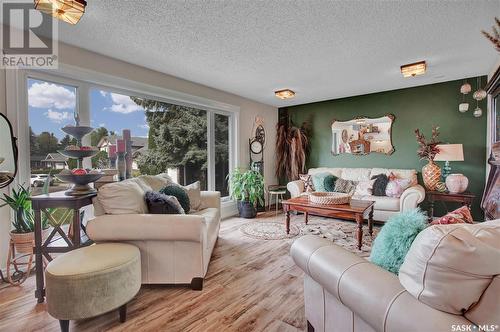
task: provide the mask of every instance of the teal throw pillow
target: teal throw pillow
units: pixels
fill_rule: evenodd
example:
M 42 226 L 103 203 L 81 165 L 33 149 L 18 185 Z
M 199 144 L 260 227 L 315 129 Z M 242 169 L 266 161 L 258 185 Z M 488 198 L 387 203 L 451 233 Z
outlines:
M 397 214 L 389 219 L 382 228 L 373 243 L 370 257 L 370 261 L 375 264 L 395 274 L 399 274 L 399 269 L 404 261 L 406 255 L 410 248 L 412 243 L 416 237 L 427 225 L 427 215 L 418 208 Z
M 320 173 L 312 175 L 312 180 L 314 187 L 315 191 L 320 192 L 325 192 L 326 190 L 325 191 L 324 181 L 327 176 L 331 174 L 326 172 L 324 173 Z
M 190 200 L 188 195 L 186 191 L 181 187 L 177 185 L 167 185 L 166 187 L 162 188 L 159 192 L 165 195 L 174 196 L 175 196 L 186 214 L 189 213 L 190 207 Z
M 337 177 L 333 175 L 329 175 L 325 177 L 324 181 L 324 185 L 325 191 L 329 192 L 333 192 L 335 189 L 335 184 L 338 178 L 339 177 Z

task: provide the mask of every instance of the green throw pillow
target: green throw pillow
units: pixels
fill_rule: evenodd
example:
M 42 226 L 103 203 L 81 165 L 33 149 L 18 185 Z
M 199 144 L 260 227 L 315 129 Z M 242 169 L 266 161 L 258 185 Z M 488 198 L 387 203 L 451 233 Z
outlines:
M 325 191 L 324 181 L 327 176 L 331 174 L 326 172 L 324 173 L 320 173 L 312 175 L 312 180 L 314 187 L 315 191 L 320 192 L 325 192 L 326 190 Z
M 418 208 L 408 211 L 402 212 L 390 218 L 382 228 L 373 243 L 370 258 L 371 262 L 393 273 L 398 274 L 399 270 L 412 243 L 416 237 L 427 225 L 427 215 Z
M 338 178 L 339 177 L 337 177 L 333 175 L 329 175 L 324 178 L 324 185 L 325 191 L 329 192 L 333 192 L 335 188 L 335 184 Z
M 190 206 L 190 200 L 188 195 L 186 191 L 181 187 L 177 185 L 169 185 L 159 190 L 159 192 L 166 195 L 175 196 L 187 215 L 188 212 L 189 214 Z

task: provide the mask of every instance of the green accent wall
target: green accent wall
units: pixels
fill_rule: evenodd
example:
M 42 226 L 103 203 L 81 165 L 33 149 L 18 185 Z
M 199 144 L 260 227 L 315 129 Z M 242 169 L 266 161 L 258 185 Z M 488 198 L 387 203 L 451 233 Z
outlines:
M 472 114 L 477 102 L 472 98 L 472 94 L 477 88 L 476 78 L 467 78 L 472 87 L 472 92 L 465 96 L 470 105 L 467 113 L 458 112 L 458 104 L 463 101 L 460 90 L 463 80 L 454 81 L 358 96 L 301 105 L 279 109 L 280 113 L 288 112 L 293 123 L 298 126 L 303 122 L 308 122 L 311 129 L 311 150 L 307 163 L 307 168 L 320 167 L 373 167 L 417 169 L 421 183 L 421 169 L 427 161 L 420 161 L 416 153 L 417 146 L 414 131 L 417 127 L 429 138 L 432 126 L 440 126 L 440 137 L 442 142 L 463 144 L 465 162 L 451 162 L 452 173 L 462 173 L 469 178 L 469 190 L 478 196 L 473 205 L 473 215 L 476 220 L 484 220 L 480 207 L 480 203 L 485 183 L 486 157 L 487 108 L 486 100 L 480 101 L 479 106 L 483 111 L 482 117 L 474 118 Z M 396 151 L 391 155 L 376 153 L 364 156 L 355 156 L 347 154 L 333 156 L 330 150 L 332 138 L 330 126 L 333 120 L 349 120 L 357 116 L 380 117 L 390 113 L 395 115 L 392 140 Z M 444 214 L 444 208 L 436 203 L 436 215 Z M 481 79 L 483 88 L 487 80 L 484 75 Z M 450 210 L 455 206 L 449 205 Z M 442 166 L 442 162 L 437 163 Z

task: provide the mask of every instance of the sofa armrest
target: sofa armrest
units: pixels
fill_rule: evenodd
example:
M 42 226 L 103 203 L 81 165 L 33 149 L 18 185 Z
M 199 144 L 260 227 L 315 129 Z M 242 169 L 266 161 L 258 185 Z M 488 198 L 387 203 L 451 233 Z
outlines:
M 196 215 L 156 214 L 128 214 L 124 215 L 104 215 L 96 217 L 88 221 L 86 228 L 87 234 L 92 241 L 123 241 L 146 240 L 167 240 L 202 242 L 205 225 L 205 220 L 203 216 Z
M 295 180 L 297 181 L 292 181 L 287 184 L 287 188 L 291 195 L 291 199 L 292 198 L 300 196 L 300 194 L 304 192 L 305 183 L 301 180 Z
M 221 207 L 220 192 L 216 191 L 201 191 L 201 207 L 204 208 L 217 208 L 220 212 Z
M 410 187 L 405 190 L 402 194 L 400 198 L 400 210 L 401 212 L 413 209 L 417 207 L 419 203 L 423 201 L 425 197 L 425 190 L 422 186 L 417 184 Z
M 291 248 L 291 255 L 296 264 L 314 281 L 373 328 L 377 331 L 449 331 L 452 324 L 471 324 L 462 316 L 452 315 L 432 308 L 420 302 L 408 293 L 399 282 L 397 276 L 383 269 L 331 242 L 313 235 L 309 235 L 296 239 Z M 330 315 L 335 313 L 324 313 Z

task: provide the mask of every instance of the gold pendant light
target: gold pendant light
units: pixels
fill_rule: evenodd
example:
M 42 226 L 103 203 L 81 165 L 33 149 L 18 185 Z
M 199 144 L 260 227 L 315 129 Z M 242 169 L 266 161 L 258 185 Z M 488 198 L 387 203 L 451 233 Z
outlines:
M 35 0 L 35 9 L 52 16 L 63 21 L 74 25 L 74 24 L 78 23 L 81 18 L 85 12 L 85 8 L 88 3 L 84 0 Z

